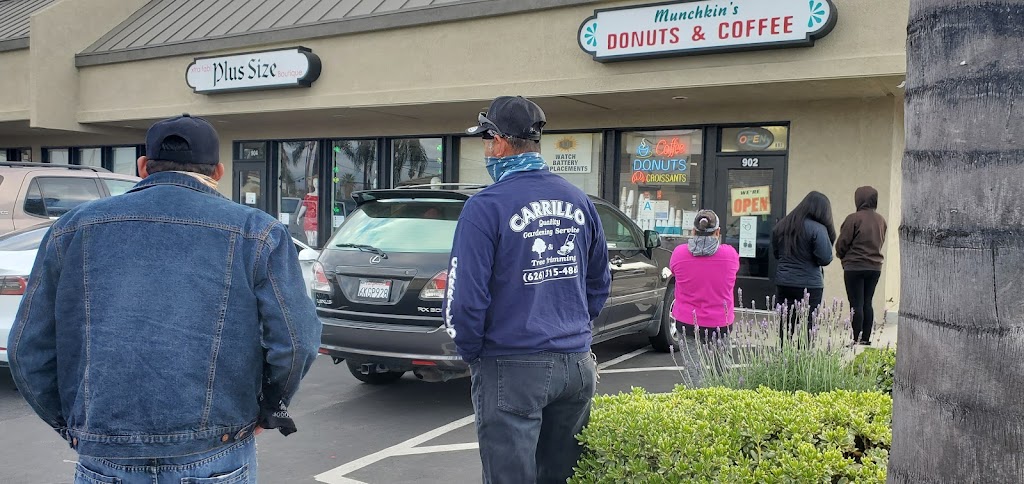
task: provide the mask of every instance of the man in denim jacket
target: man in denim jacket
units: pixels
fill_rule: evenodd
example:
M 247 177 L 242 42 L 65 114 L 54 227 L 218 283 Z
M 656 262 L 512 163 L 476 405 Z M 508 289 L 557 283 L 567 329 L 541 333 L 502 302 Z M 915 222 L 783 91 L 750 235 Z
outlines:
M 137 161 L 144 180 L 128 193 L 81 206 L 58 219 L 43 240 L 9 341 L 10 366 L 17 386 L 33 409 L 80 454 L 75 482 L 192 482 L 257 482 L 254 434 L 274 427 L 286 435 L 297 430 L 286 409 L 317 353 L 322 328 L 305 288 L 294 245 L 286 228 L 266 213 L 228 201 L 215 188 L 225 169 L 219 162 L 219 140 L 213 127 L 205 120 L 185 115 L 155 123 L 147 134 L 146 156 Z

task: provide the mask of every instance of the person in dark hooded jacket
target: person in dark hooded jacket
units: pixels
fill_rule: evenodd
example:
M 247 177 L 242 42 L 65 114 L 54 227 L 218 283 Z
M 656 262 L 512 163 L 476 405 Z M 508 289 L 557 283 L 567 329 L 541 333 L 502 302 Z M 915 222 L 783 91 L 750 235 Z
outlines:
M 846 218 L 841 227 L 836 246 L 836 253 L 844 268 L 844 278 L 850 306 L 853 312 L 852 318 L 853 342 L 865 345 L 870 345 L 874 316 L 872 302 L 876 286 L 880 278 L 883 259 L 881 249 L 886 237 L 887 224 L 884 218 L 876 212 L 878 201 L 878 191 L 872 187 L 864 186 L 856 189 L 855 196 L 857 211 Z

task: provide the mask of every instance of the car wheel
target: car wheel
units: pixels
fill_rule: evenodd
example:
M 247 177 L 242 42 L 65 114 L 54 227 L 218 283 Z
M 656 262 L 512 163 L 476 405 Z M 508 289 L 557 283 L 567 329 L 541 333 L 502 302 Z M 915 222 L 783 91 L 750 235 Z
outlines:
M 674 281 L 668 284 L 666 288 L 666 292 L 662 302 L 660 330 L 656 336 L 650 337 L 650 341 L 653 348 L 658 351 L 668 353 L 674 350 L 679 352 L 679 337 L 677 327 L 671 315 L 671 311 L 675 295 L 674 287 L 675 285 Z
M 361 371 L 362 364 L 353 362 L 350 360 L 346 360 L 347 366 L 350 372 L 354 377 L 362 382 L 375 385 L 395 383 L 406 373 L 403 371 L 390 371 L 382 373 L 377 373 L 363 374 Z

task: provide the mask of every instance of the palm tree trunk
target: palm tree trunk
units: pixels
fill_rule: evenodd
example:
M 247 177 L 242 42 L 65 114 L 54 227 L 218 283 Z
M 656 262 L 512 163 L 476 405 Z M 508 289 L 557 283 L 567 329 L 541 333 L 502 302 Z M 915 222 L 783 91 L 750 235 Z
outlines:
M 903 165 L 903 225 L 900 229 L 902 284 L 898 357 L 894 386 L 893 446 L 889 465 L 889 483 L 947 482 L 1024 483 L 1024 166 L 1024 2 L 1009 0 L 911 0 L 907 50 L 908 66 L 906 93 L 906 149 Z

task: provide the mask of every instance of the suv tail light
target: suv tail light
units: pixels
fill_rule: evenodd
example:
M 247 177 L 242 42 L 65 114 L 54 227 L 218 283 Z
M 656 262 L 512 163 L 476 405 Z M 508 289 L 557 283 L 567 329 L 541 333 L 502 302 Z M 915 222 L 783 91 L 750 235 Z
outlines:
M 330 281 L 327 277 L 323 265 L 319 262 L 315 262 L 313 265 L 314 277 L 311 285 L 311 289 L 316 292 L 327 293 L 333 293 L 332 285 Z
M 27 285 L 27 276 L 5 276 L 0 278 L 0 295 L 24 295 Z
M 444 299 L 447 286 L 447 271 L 441 271 L 434 276 L 425 286 L 420 293 L 420 299 L 429 300 Z

